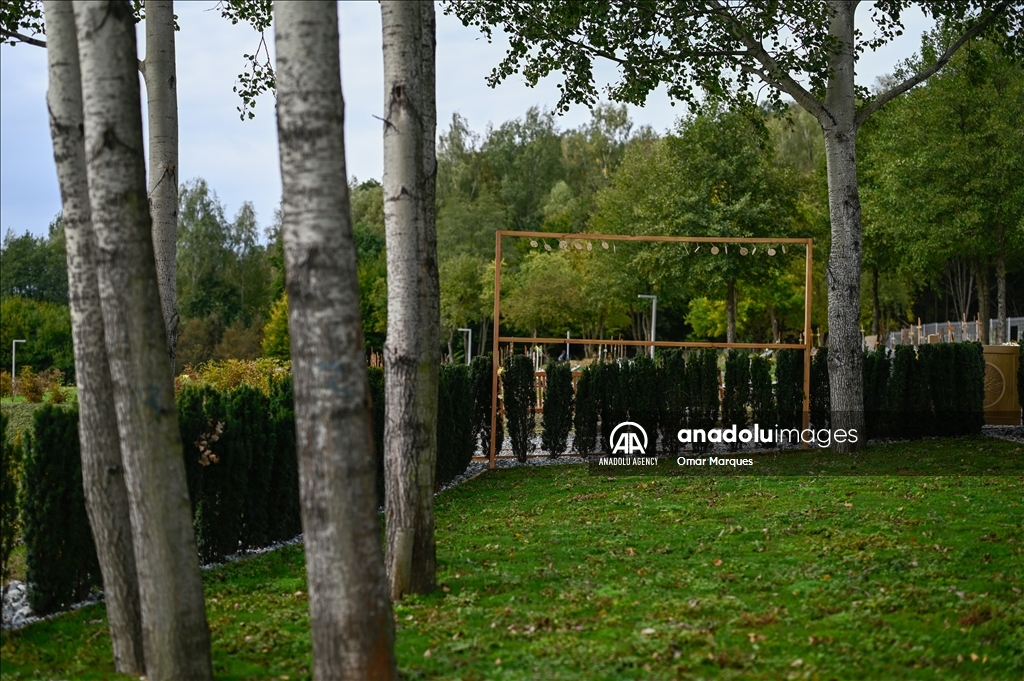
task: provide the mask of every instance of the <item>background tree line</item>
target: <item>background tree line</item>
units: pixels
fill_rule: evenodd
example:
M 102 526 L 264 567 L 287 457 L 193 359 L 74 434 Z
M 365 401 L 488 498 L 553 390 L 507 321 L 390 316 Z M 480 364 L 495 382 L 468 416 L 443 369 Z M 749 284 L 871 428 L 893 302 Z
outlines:
M 521 117 L 477 132 L 457 113 L 438 138 L 437 219 L 443 350 L 453 361 L 465 357 L 459 328 L 474 328 L 474 356 L 488 351 L 492 324 L 494 231 L 501 229 L 571 233 L 662 234 L 721 236 L 810 236 L 816 239 L 814 327 L 827 333 L 823 274 L 829 239 L 824 150 L 812 116 L 795 107 L 780 115 L 757 109 L 716 109 L 682 119 L 665 135 L 632 124 L 625 106 L 601 103 L 585 126 L 560 131 L 556 115 L 533 107 Z M 886 333 L 918 320 L 1024 315 L 1024 193 L 1018 180 L 1024 173 L 1024 70 L 993 43 L 978 40 L 956 55 L 944 71 L 890 104 L 867 124 L 859 139 L 865 233 L 861 323 L 866 333 Z M 650 307 L 637 294 L 659 295 L 658 337 L 682 340 L 795 341 L 802 328 L 803 256 L 794 251 L 774 257 L 707 257 L 670 245 L 617 245 L 608 250 L 560 249 L 555 238 L 533 247 L 525 239 L 506 243 L 503 270 L 503 325 L 517 335 L 647 339 Z M 261 234 L 251 204 L 244 204 L 232 219 L 204 179 L 193 179 L 180 186 L 177 279 L 181 324 L 176 369 L 214 359 L 289 356 L 280 215 Z M 31 339 L 19 348 L 20 362 L 39 370 L 57 367 L 73 378 L 63 227 L 58 215 L 44 237 L 6 235 L 2 247 L 0 366 L 9 366 L 11 338 Z M 387 289 L 382 186 L 378 181 L 351 180 L 350 188 L 364 336 L 369 349 L 382 349 L 387 327 Z M 920 59 L 927 60 L 939 37 L 925 39 Z

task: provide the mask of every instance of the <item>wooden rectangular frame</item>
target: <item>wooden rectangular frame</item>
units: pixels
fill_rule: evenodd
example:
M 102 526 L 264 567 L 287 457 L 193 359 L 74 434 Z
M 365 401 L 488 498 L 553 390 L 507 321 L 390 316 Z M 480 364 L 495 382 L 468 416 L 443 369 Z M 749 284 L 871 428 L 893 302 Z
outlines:
M 491 422 L 489 456 L 489 468 L 494 469 L 496 456 L 496 432 L 499 352 L 500 342 L 543 344 L 567 343 L 583 345 L 589 344 L 657 347 L 762 349 L 777 348 L 804 349 L 804 353 L 802 429 L 809 428 L 809 403 L 812 338 L 811 327 L 813 238 L 761 238 L 617 235 L 597 234 L 535 232 L 504 230 L 497 230 L 495 237 L 495 287 L 493 321 L 492 384 Z M 501 259 L 502 238 L 507 237 L 518 238 L 618 241 L 664 243 L 706 243 L 801 244 L 805 246 L 805 296 L 804 343 L 800 344 L 771 343 L 773 344 L 651 341 L 615 341 L 595 339 L 500 337 Z

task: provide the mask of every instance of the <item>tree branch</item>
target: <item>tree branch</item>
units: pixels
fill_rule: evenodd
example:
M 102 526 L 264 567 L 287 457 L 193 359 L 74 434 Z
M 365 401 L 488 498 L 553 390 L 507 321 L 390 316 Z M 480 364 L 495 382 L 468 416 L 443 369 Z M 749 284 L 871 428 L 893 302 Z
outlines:
M 770 85 L 792 96 L 796 102 L 821 122 L 822 116 L 832 117 L 822 102 L 790 76 L 746 29 L 720 0 L 712 0 L 711 3 L 733 26 L 739 39 L 747 48 L 747 53 L 763 66 L 763 70 L 755 69 L 747 65 L 740 64 L 740 68 L 756 75 Z
M 885 92 L 876 97 L 857 113 L 856 120 L 857 128 L 874 113 L 891 100 L 905 93 L 915 86 L 926 80 L 939 71 L 951 58 L 962 45 L 989 26 L 1010 4 L 1009 0 L 1003 0 L 992 12 L 989 16 L 981 20 L 967 31 L 954 43 L 929 67 L 917 73 Z
M 46 48 L 47 44 L 45 41 L 23 35 L 0 27 L 0 37 L 7 39 L 12 39 L 31 45 L 39 47 Z

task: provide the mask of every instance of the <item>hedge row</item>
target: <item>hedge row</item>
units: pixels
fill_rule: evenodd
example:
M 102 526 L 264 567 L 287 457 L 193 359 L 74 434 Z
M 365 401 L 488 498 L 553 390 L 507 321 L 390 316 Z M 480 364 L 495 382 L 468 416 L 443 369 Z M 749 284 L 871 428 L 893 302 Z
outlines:
M 985 364 L 982 344 L 975 342 L 920 345 L 916 350 L 911 346 L 898 346 L 894 352 L 882 348 L 864 355 L 865 419 L 869 437 L 917 438 L 925 436 L 960 436 L 980 433 L 984 420 L 984 386 Z
M 628 362 L 591 364 L 583 369 L 576 387 L 574 423 L 574 451 L 583 457 L 599 451 L 610 452 L 610 437 L 612 429 L 619 423 L 628 420 L 639 424 L 649 436 L 648 451 L 655 451 L 659 437 L 665 450 L 674 453 L 680 449 L 676 434 L 682 428 L 713 428 L 719 416 L 717 353 L 713 350 L 698 350 L 686 355 L 682 350 L 671 350 L 660 355 L 658 364 L 645 356 L 638 356 Z M 545 403 L 545 415 L 550 407 Z
M 4 444 L 2 532 L 5 555 L 10 551 L 19 510 L 11 494 L 15 486 L 11 472 L 22 453 L 22 492 L 19 500 L 23 539 L 26 545 L 26 566 L 29 603 L 35 615 L 44 615 L 65 608 L 85 597 L 92 588 L 101 584 L 98 561 L 86 513 L 78 435 L 78 411 L 46 405 L 34 413 L 34 432 L 22 432 L 20 448 L 16 448 L 6 433 L 7 419 L 3 418 Z
M 250 385 L 244 384 L 227 391 L 220 391 L 208 385 L 188 385 L 179 392 L 177 399 L 184 456 L 198 548 L 203 562 L 217 561 L 241 549 L 255 548 L 293 537 L 301 532 L 291 379 L 287 376 L 272 383 L 268 394 Z

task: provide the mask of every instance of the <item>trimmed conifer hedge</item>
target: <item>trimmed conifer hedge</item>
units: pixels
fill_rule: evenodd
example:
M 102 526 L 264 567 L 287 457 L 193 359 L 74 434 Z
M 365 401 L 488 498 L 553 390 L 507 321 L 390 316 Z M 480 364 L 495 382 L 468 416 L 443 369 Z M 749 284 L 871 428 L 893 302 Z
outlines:
M 672 456 L 677 456 L 681 448 L 677 435 L 681 429 L 686 428 L 687 414 L 691 392 L 688 385 L 685 353 L 682 349 L 674 348 L 668 350 L 660 355 L 660 405 L 659 424 L 661 447 Z
M 654 454 L 657 450 L 659 417 L 662 404 L 662 374 L 655 362 L 647 354 L 637 354 L 624 368 L 623 376 L 626 380 L 627 389 L 625 394 L 629 420 L 640 425 L 648 435 L 647 454 Z
M 750 400 L 750 358 L 745 350 L 730 349 L 726 357 L 724 383 L 724 393 L 722 403 L 722 416 L 723 426 L 734 426 L 741 430 L 747 427 L 747 410 Z M 737 442 L 730 445 L 730 449 L 736 449 L 741 444 Z
M 34 434 L 25 438 L 24 495 L 22 509 L 26 550 L 26 577 L 29 603 L 35 615 L 44 615 L 69 606 L 85 597 L 92 587 L 100 585 L 101 577 L 85 505 L 78 433 L 78 411 L 46 405 L 34 414 Z
M 611 431 L 621 422 L 627 420 L 628 407 L 626 401 L 629 388 L 627 379 L 625 383 L 622 376 L 623 372 L 619 362 L 607 362 L 599 365 L 596 382 L 600 401 L 600 445 L 605 453 L 611 453 L 612 445 L 610 441 Z
M 598 446 L 597 442 L 600 407 L 600 399 L 598 391 L 597 378 L 601 366 L 597 364 L 590 364 L 583 368 L 577 381 L 574 408 L 574 438 L 573 442 L 574 452 L 581 456 L 586 457 L 595 452 Z
M 573 424 L 573 414 L 574 400 L 571 368 L 568 362 L 551 361 L 545 367 L 546 385 L 542 424 L 542 446 L 552 458 L 560 456 L 567 448 L 569 434 Z
M 771 369 L 771 363 L 767 356 L 753 355 L 750 359 L 750 399 L 751 423 L 760 425 L 761 429 L 770 429 L 774 427 L 777 411 L 772 388 Z
M 471 362 L 471 376 L 474 399 L 474 436 L 479 444 L 479 450 L 483 456 L 489 455 L 491 434 L 492 384 L 492 354 L 476 356 Z M 499 402 L 495 431 L 495 442 L 496 452 L 500 452 L 504 441 L 505 430 Z
M 866 437 L 871 438 L 883 437 L 887 433 L 886 402 L 889 386 L 891 363 L 887 349 L 883 346 L 874 351 L 865 352 L 863 362 L 863 376 Z
M 385 503 L 384 441 L 385 410 L 384 371 L 382 367 L 367 367 L 368 383 L 371 402 L 371 412 L 375 461 L 376 465 L 376 495 L 378 507 L 383 507 Z
M 473 428 L 474 424 L 474 398 L 469 366 L 461 364 L 446 364 L 440 366 L 439 375 L 438 417 L 437 434 L 437 458 L 435 470 L 435 485 L 446 484 L 465 471 L 471 462 L 475 447 Z
M 535 413 L 533 409 L 535 396 L 533 362 L 529 356 L 514 353 L 506 359 L 502 378 L 505 412 L 513 453 L 519 461 L 525 462 L 532 447 L 531 439 L 535 426 Z
M 6 582 L 9 577 L 9 560 L 16 539 L 20 514 L 17 471 L 20 461 L 21 447 L 14 442 L 14 432 L 8 432 L 9 417 L 5 414 L 0 414 L 0 582 Z
M 775 354 L 776 370 L 775 399 L 777 411 L 777 422 L 780 428 L 787 429 L 801 426 L 804 394 L 803 385 L 803 363 L 804 359 L 803 350 L 789 349 L 780 349 Z
M 811 359 L 811 370 L 810 419 L 815 428 L 828 428 L 831 420 L 830 405 L 830 387 L 828 365 L 828 347 L 819 347 Z
M 709 430 L 716 427 L 719 416 L 719 384 L 718 353 L 712 349 L 699 349 L 690 354 L 687 361 L 687 372 L 690 389 L 690 399 L 688 403 L 688 428 Z M 707 442 L 693 444 L 695 451 L 706 451 L 711 445 Z

